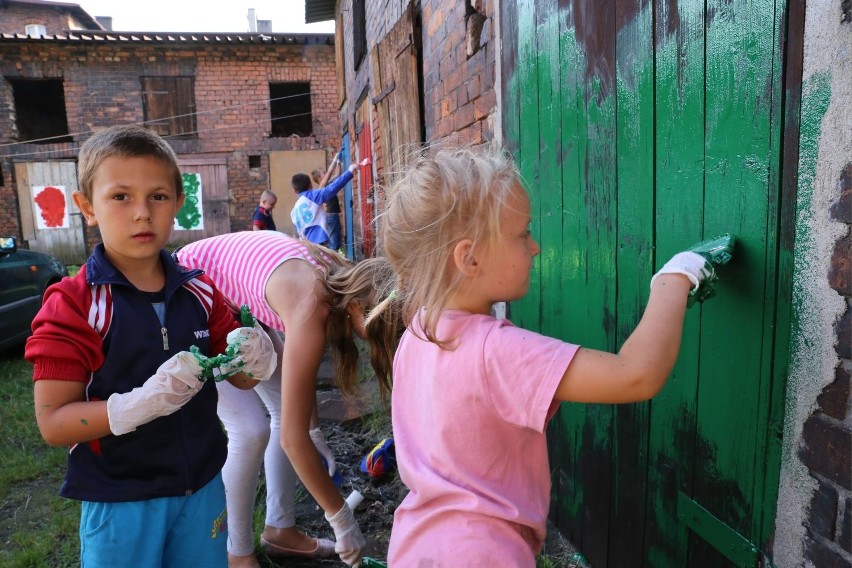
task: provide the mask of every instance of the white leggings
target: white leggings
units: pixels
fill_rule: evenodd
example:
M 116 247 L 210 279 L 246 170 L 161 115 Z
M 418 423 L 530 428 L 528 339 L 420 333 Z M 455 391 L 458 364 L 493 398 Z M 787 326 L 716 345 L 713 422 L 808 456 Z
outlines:
M 280 445 L 281 403 L 281 381 L 280 364 L 283 345 L 277 332 L 269 330 L 278 355 L 279 366 L 269 380 L 260 382 L 253 390 L 239 390 L 226 381 L 217 383 L 219 399 L 217 411 L 228 435 L 228 456 L 222 471 L 225 488 L 228 523 L 228 552 L 239 557 L 254 553 L 253 524 L 253 511 L 261 463 L 264 464 L 266 484 L 266 525 L 277 528 L 287 528 L 295 525 L 295 509 L 294 496 L 297 476 L 289 460 Z

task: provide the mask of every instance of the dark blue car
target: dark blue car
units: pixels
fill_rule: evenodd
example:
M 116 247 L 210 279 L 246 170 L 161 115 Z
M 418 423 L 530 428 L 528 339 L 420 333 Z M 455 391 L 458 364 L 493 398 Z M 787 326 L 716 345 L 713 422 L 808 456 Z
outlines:
M 44 293 L 48 286 L 59 281 L 68 274 L 67 268 L 57 259 L 47 254 L 18 248 L 16 239 L 11 237 L 0 237 L 0 350 L 20 344 L 31 334 L 31 322 L 41 306 Z

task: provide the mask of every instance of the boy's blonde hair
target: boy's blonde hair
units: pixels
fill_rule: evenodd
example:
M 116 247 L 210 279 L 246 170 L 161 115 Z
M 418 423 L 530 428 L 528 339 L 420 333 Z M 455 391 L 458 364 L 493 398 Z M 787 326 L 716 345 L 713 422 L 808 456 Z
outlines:
M 421 323 L 427 339 L 444 347 L 446 340 L 436 337 L 437 323 L 451 296 L 460 284 L 461 275 L 453 264 L 453 248 L 463 239 L 471 239 L 475 248 L 493 246 L 498 239 L 501 214 L 508 197 L 515 188 L 523 187 L 519 173 L 508 155 L 499 149 L 486 146 L 426 150 L 413 159 L 388 190 L 381 232 L 385 253 L 398 275 L 398 292 L 406 318 L 410 319 L 420 308 L 425 308 Z
M 270 200 L 274 202 L 277 202 L 277 195 L 273 192 L 270 190 L 265 190 L 261 193 L 260 200 L 261 202 Z
M 171 170 L 177 197 L 182 194 L 182 178 L 175 153 L 165 140 L 156 134 L 142 127 L 133 125 L 123 125 L 108 128 L 95 133 L 80 148 L 78 159 L 78 181 L 79 189 L 88 201 L 92 199 L 92 184 L 98 169 L 103 161 L 111 157 L 153 157 L 162 161 Z

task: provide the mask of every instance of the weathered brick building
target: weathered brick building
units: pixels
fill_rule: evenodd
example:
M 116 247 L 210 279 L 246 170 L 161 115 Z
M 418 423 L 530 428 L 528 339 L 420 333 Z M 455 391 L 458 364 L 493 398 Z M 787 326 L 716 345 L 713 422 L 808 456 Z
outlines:
M 442 2 L 437 0 L 377 2 L 320 0 L 306 2 L 307 22 L 335 19 L 336 23 L 337 79 L 339 99 L 339 120 L 353 161 L 370 155 L 374 165 L 361 175 L 364 191 L 356 190 L 352 196 L 355 243 L 354 256 L 369 256 L 378 251 L 376 214 L 382 210 L 383 187 L 391 182 L 394 174 L 406 161 L 406 157 L 424 142 L 463 143 L 477 144 L 492 140 L 495 128 L 495 61 L 493 21 L 485 17 L 485 8 L 473 9 L 470 2 Z
M 70 203 L 70 191 L 76 186 L 74 164 L 78 147 L 93 131 L 117 124 L 143 124 L 164 136 L 179 155 L 184 173 L 198 173 L 203 191 L 203 228 L 175 232 L 175 243 L 217 233 L 250 229 L 252 211 L 262 190 L 272 188 L 280 197 L 275 219 L 287 230 L 291 173 L 325 166 L 340 142 L 332 34 L 267 34 L 137 33 L 87 29 L 101 26 L 74 4 L 59 6 L 31 0 L 4 2 L 0 8 L 0 109 L 0 166 L 2 170 L 0 234 L 17 236 L 33 249 L 53 251 L 70 263 L 78 262 L 99 236 L 90 230 L 81 249 L 82 226 Z M 32 201 L 32 192 L 48 185 L 63 185 L 69 199 L 68 238 L 60 237 L 62 230 L 42 231 Z M 26 24 L 45 26 L 36 36 L 25 34 Z

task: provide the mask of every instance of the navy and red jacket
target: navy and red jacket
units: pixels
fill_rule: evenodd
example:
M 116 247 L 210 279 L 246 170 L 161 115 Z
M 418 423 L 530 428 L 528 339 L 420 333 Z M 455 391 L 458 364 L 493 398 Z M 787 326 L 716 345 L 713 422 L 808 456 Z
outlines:
M 34 364 L 34 380 L 64 380 L 86 382 L 86 400 L 107 400 L 112 393 L 125 393 L 143 384 L 170 357 L 195 345 L 205 355 L 219 354 L 225 350 L 227 333 L 239 326 L 219 291 L 201 271 L 181 268 L 164 249 L 159 255 L 165 271 L 165 326 L 160 322 L 148 296 L 133 286 L 105 257 L 102 245 L 98 245 L 78 274 L 48 288 L 43 306 L 32 323 L 33 334 L 27 341 L 25 357 Z M 68 467 L 60 495 L 74 499 L 99 502 L 123 502 L 192 494 L 207 484 L 222 469 L 227 453 L 226 438 L 217 415 L 217 391 L 214 381 L 207 381 L 199 393 L 176 412 L 141 425 L 133 432 L 119 436 L 110 435 L 73 446 L 69 452 Z

